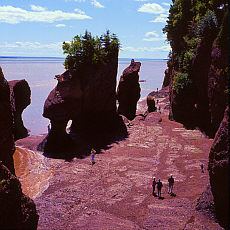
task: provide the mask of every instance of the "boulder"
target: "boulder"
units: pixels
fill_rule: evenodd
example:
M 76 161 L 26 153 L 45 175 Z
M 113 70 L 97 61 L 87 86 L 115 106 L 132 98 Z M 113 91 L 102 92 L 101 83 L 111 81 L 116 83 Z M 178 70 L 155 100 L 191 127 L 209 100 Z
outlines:
M 119 84 L 117 90 L 117 97 L 119 104 L 118 109 L 118 113 L 122 115 L 123 115 L 130 120 L 134 119 L 136 115 L 136 111 L 137 103 L 140 98 L 140 90 L 141 92 L 139 81 L 139 74 L 141 63 L 139 62 L 135 62 L 132 58 L 131 64 L 124 70 L 122 75 L 120 78 Z
M 209 162 L 208 167 L 210 179 L 211 188 L 214 199 L 214 202 L 216 211 L 216 215 L 222 225 L 228 230 L 229 224 L 229 106 L 225 109 L 224 117 L 218 130 L 215 136 L 214 141 L 211 148 L 209 156 Z
M 4 77 L 1 67 L 0 68 L 0 112 L 1 110 L 0 117 L 0 159 L 7 168 L 14 174 L 15 174 L 13 159 L 13 154 L 15 150 L 14 140 L 13 129 L 13 117 L 11 105 L 10 100 L 10 90 L 9 85 L 7 81 Z
M 16 176 L 11 173 L 0 161 L 0 229 L 15 229 L 13 230 L 22 229 L 37 229 L 38 220 L 39 216 L 38 216 L 34 202 L 30 198 L 26 196 L 22 193 L 21 185 L 19 181 Z
M 162 122 L 162 118 L 160 113 L 156 112 L 153 113 L 149 114 L 148 114 L 145 119 L 146 122 L 151 123 L 157 123 L 155 124 Z
M 22 113 L 25 108 L 31 103 L 31 91 L 28 82 L 24 79 L 22 80 L 17 80 L 9 81 L 10 91 L 11 104 L 13 112 L 14 122 L 14 135 L 15 141 L 24 137 L 28 136 L 28 131 L 24 126 L 22 118 Z
M 151 112 L 155 112 L 157 109 L 155 105 L 155 102 L 154 97 L 150 92 L 147 97 L 147 103 L 148 109 L 147 109 L 149 113 Z

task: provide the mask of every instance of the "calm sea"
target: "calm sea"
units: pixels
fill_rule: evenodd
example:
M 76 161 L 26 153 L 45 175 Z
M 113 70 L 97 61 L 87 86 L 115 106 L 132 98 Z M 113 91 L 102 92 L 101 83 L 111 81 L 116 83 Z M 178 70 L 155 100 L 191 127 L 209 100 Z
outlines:
M 27 128 L 31 130 L 31 134 L 38 134 L 47 133 L 47 125 L 49 124 L 49 120 L 42 117 L 43 107 L 45 100 L 50 92 L 55 86 L 57 82 L 54 78 L 54 76 L 61 73 L 65 71 L 63 64 L 64 59 L 60 58 L 0 58 L 0 66 L 2 67 L 5 78 L 9 81 L 12 80 L 26 79 L 30 85 L 32 94 L 31 99 L 31 105 L 27 107 L 23 113 L 23 117 L 24 123 Z M 140 59 L 142 60 L 135 59 L 135 61 L 139 61 L 142 63 L 140 73 L 140 80 L 146 80 L 140 83 L 141 87 L 141 99 L 144 99 L 151 91 L 161 88 L 164 76 L 164 72 L 166 68 L 167 60 L 158 60 Z M 119 82 L 119 79 L 123 71 L 130 63 L 130 59 L 119 59 L 118 73 L 117 82 Z

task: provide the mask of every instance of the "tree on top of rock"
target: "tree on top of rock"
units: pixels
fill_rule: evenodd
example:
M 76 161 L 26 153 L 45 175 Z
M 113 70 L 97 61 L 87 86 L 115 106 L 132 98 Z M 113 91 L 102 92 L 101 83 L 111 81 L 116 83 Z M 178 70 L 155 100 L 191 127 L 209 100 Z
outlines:
M 83 66 L 87 65 L 91 65 L 96 66 L 100 64 L 104 64 L 108 61 L 107 59 L 115 55 L 117 56 L 120 46 L 119 40 L 115 34 L 110 35 L 110 31 L 108 30 L 100 37 L 97 36 L 93 37 L 91 33 L 86 30 L 84 35 L 78 35 L 74 37 L 72 41 L 68 42 L 63 42 L 63 53 L 68 55 L 65 60 L 64 65 L 66 69 L 79 69 Z

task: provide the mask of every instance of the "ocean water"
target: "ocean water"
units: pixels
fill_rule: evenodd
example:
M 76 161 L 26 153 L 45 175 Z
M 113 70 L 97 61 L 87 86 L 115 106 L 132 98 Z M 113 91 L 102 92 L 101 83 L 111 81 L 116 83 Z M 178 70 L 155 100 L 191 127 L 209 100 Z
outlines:
M 65 71 L 63 64 L 64 60 L 63 58 L 0 58 L 0 65 L 2 68 L 5 77 L 8 81 L 15 80 L 26 79 L 30 85 L 31 91 L 31 104 L 24 110 L 23 115 L 23 120 L 25 125 L 31 132 L 31 134 L 40 134 L 47 133 L 47 127 L 49 123 L 49 119 L 42 117 L 43 107 L 45 101 L 50 91 L 56 86 L 57 80 L 54 79 L 55 75 L 59 74 Z M 167 63 L 167 60 L 155 60 L 143 59 L 139 60 L 137 59 L 134 61 L 140 61 L 142 65 L 141 64 L 140 76 L 140 80 L 145 80 L 145 82 L 140 82 L 141 88 L 141 100 L 145 98 L 151 91 L 161 88 Z M 119 59 L 118 73 L 117 78 L 117 85 L 123 71 L 130 63 L 131 59 Z

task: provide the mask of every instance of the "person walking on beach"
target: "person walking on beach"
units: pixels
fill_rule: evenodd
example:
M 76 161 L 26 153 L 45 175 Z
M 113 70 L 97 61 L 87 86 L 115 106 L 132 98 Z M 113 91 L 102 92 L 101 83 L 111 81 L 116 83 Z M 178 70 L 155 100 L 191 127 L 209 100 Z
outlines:
M 157 186 L 158 196 L 160 200 L 161 196 L 161 190 L 163 186 L 162 181 L 161 183 L 160 179 L 158 179 Z
M 200 164 L 201 170 L 201 172 L 204 173 L 204 167 L 203 163 Z
M 169 184 L 169 188 L 168 193 L 171 194 L 172 194 L 172 191 L 174 183 L 174 179 L 172 175 L 171 176 L 168 180 Z
M 91 153 L 91 162 L 93 166 L 95 164 L 95 160 L 94 159 L 96 151 L 92 148 Z
M 158 107 L 159 113 L 161 113 L 161 107 L 160 106 Z
M 155 178 L 153 178 L 152 183 L 152 189 L 153 187 L 152 195 L 155 195 L 155 189 L 156 183 Z

